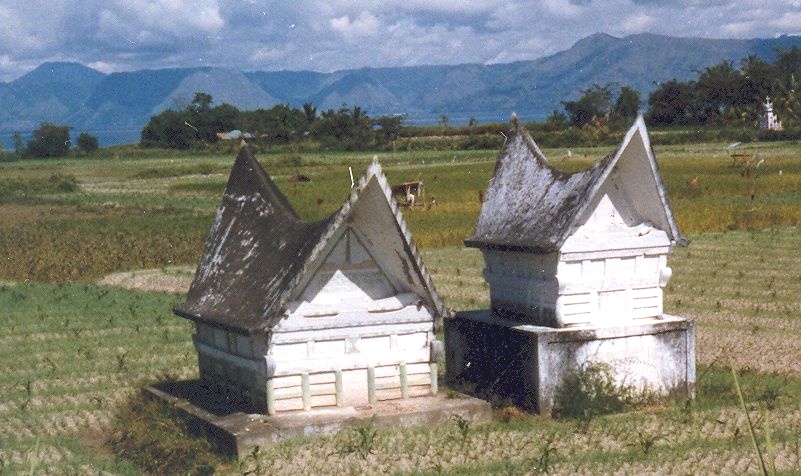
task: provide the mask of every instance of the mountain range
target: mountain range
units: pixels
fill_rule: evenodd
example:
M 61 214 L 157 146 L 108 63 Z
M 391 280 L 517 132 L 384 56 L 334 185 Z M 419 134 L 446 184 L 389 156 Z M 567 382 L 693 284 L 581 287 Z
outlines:
M 696 78 L 699 71 L 725 60 L 737 64 L 751 53 L 773 62 L 777 50 L 801 44 L 801 36 L 785 36 L 769 39 L 717 39 L 681 38 L 650 34 L 639 34 L 619 38 L 605 34 L 594 34 L 577 42 L 568 49 L 540 59 L 503 64 L 466 64 L 352 69 L 325 73 L 309 71 L 241 71 L 225 68 L 205 67 L 146 70 L 105 74 L 77 63 L 45 63 L 14 81 L 0 84 L 0 131 L 30 131 L 44 121 L 70 125 L 76 130 L 99 134 L 102 146 L 117 142 L 136 142 L 141 129 L 151 116 L 169 108 L 183 108 L 198 90 L 209 93 L 216 104 L 229 103 L 241 109 L 267 108 L 283 102 L 297 108 L 308 101 L 320 110 L 358 105 L 370 115 L 404 114 L 408 123 L 434 123 L 445 113 L 453 124 L 466 122 L 470 116 L 481 122 L 507 120 L 513 110 L 524 120 L 542 120 L 554 110 L 562 110 L 561 101 L 578 98 L 582 90 L 594 84 L 614 83 L 631 86 L 640 92 L 644 102 L 658 83 L 672 79 L 685 80 Z

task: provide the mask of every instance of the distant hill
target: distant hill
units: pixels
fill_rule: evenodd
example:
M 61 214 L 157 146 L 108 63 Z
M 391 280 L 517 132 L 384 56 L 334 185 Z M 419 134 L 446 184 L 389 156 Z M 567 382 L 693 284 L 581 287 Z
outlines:
M 640 90 L 644 102 L 657 83 L 672 79 L 687 80 L 697 76 L 698 71 L 727 59 L 737 64 L 751 53 L 773 62 L 776 49 L 801 44 L 800 36 L 744 40 L 681 38 L 649 34 L 640 34 L 619 38 L 604 34 L 595 34 L 579 41 L 567 50 L 535 60 L 505 64 L 366 68 L 325 73 L 307 71 L 243 72 L 222 68 L 179 68 L 104 74 L 76 63 L 46 63 L 14 81 L 0 84 L 0 131 L 30 130 L 43 121 L 71 124 L 76 130 L 97 131 L 129 130 L 132 136 L 155 114 L 165 109 L 185 106 L 197 90 L 211 94 L 217 105 L 226 102 L 244 110 L 286 103 L 298 107 L 309 101 L 321 110 L 359 104 L 369 115 L 405 114 L 408 122 L 435 123 L 442 114 L 447 114 L 452 123 L 466 122 L 470 116 L 482 121 L 506 121 L 513 110 L 524 120 L 540 120 L 556 109 L 561 110 L 561 101 L 575 98 L 590 85 L 614 82 Z

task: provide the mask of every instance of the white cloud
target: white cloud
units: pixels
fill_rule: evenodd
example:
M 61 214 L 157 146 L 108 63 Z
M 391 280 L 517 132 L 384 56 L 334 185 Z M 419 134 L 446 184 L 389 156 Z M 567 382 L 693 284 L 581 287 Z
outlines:
M 113 3 L 115 10 L 129 21 L 134 21 L 139 28 L 150 29 L 172 33 L 179 37 L 199 32 L 214 33 L 222 29 L 226 25 L 221 16 L 217 2 L 213 0 L 187 1 L 181 0 L 119 0 Z
M 248 57 L 249 62 L 256 64 L 261 64 L 274 62 L 282 59 L 286 56 L 287 48 L 258 48 L 254 51 Z
M 641 12 L 637 12 L 623 18 L 613 33 L 625 35 L 647 31 L 656 23 L 656 19 L 648 14 Z
M 729 36 L 733 36 L 740 37 L 745 36 L 753 32 L 755 28 L 754 22 L 748 21 L 741 21 L 739 22 L 734 22 L 723 25 L 723 31 L 727 33 Z
M 108 71 L 207 64 L 246 69 L 308 69 L 325 71 L 366 66 L 505 62 L 532 59 L 566 49 L 578 40 L 598 31 L 618 36 L 644 32 L 681 36 L 728 37 L 771 37 L 782 33 L 801 34 L 801 0 L 772 1 L 756 0 L 714 1 L 690 0 L 542 0 L 535 2 L 520 0 L 308 0 L 300 1 L 250 0 L 3 0 L 0 6 L 0 24 L 14 26 L 0 29 L 0 52 L 7 57 L 0 66 L 0 80 L 10 80 L 44 61 L 69 58 Z
M 796 11 L 794 12 L 786 12 L 779 18 L 770 22 L 771 25 L 779 29 L 782 29 L 784 33 L 793 34 L 801 33 L 801 12 Z
M 354 39 L 374 35 L 377 33 L 380 25 L 378 18 L 369 12 L 363 10 L 356 19 L 351 20 L 349 16 L 345 15 L 337 18 L 333 18 L 329 21 L 331 28 L 335 31 L 340 33 L 349 39 Z
M 109 73 L 118 72 L 126 70 L 125 66 L 115 63 L 110 63 L 102 61 L 93 61 L 95 62 L 88 63 L 87 66 L 98 71 L 108 74 Z
M 44 45 L 43 41 L 31 33 L 28 29 L 29 25 L 14 11 L 0 4 L 0 25 L 4 25 L 0 30 L 0 47 L 10 52 L 18 54 L 25 51 L 41 49 Z
M 550 15 L 563 18 L 574 18 L 582 14 L 585 8 L 579 5 L 575 5 L 568 0 L 545 0 L 541 2 L 545 9 Z

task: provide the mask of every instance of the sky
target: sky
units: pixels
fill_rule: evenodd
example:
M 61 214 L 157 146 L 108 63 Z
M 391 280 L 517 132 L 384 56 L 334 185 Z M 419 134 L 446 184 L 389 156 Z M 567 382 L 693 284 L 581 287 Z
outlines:
M 428 64 L 499 63 L 534 59 L 564 50 L 579 40 L 598 31 L 620 37 L 645 32 L 675 36 L 717 38 L 764 38 L 787 34 L 801 34 L 801 0 L 548 0 L 534 1 L 512 0 L 275 0 L 0 0 L 0 81 L 9 82 L 47 61 L 76 61 L 106 73 L 144 69 L 197 66 L 219 66 L 245 70 L 309 70 L 325 72 L 362 67 L 403 66 Z

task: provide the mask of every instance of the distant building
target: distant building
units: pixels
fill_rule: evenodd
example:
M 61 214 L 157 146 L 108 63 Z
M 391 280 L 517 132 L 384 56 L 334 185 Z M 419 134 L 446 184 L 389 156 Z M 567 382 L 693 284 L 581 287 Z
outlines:
M 778 117 L 773 113 L 773 104 L 768 97 L 763 105 L 763 113 L 759 120 L 759 130 L 767 130 L 778 131 L 783 130 L 782 124 Z
M 248 132 L 243 132 L 237 129 L 227 132 L 220 132 L 216 133 L 217 138 L 220 140 L 251 139 L 255 136 Z

